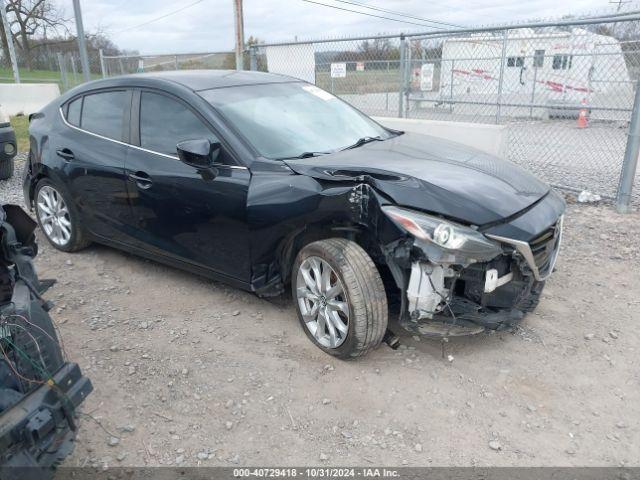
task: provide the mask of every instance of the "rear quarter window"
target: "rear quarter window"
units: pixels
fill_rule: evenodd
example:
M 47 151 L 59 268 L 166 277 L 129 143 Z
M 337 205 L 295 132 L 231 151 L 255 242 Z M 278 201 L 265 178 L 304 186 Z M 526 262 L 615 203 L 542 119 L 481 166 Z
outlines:
M 79 97 L 68 104 L 66 118 L 69 123 L 75 126 L 80 127 L 80 119 L 82 104 L 82 97 Z

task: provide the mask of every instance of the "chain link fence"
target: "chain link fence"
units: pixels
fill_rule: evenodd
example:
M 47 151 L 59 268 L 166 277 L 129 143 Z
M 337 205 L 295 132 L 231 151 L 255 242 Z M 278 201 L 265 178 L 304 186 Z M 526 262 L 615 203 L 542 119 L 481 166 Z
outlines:
M 604 35 L 585 28 L 560 29 L 550 27 L 536 29 L 528 28 L 445 38 L 435 48 L 423 47 L 423 40 L 409 40 L 409 79 L 405 95 L 405 117 L 498 124 L 506 126 L 508 140 L 508 158 L 558 186 L 574 190 L 588 190 L 610 198 L 615 197 L 627 140 L 627 128 L 632 111 L 640 45 L 635 42 L 620 42 L 610 35 Z
M 459 122 L 496 124 L 504 127 L 508 139 L 507 158 L 524 167 L 555 186 L 574 191 L 588 190 L 609 199 L 616 196 L 626 147 L 636 85 L 640 77 L 640 11 L 629 11 L 594 18 L 415 34 L 253 45 L 244 54 L 244 68 L 288 75 L 313 83 L 339 96 L 369 115 Z M 235 59 L 233 51 L 155 55 L 106 55 L 94 49 L 89 51 L 91 78 L 165 70 L 216 69 L 235 69 Z M 31 72 L 40 72 L 33 81 L 57 81 L 63 92 L 83 81 L 77 49 L 45 44 L 32 59 Z M 640 193 L 636 189 L 634 203 L 640 202 Z M 34 57 L 38 64 L 34 70 Z
M 169 70 L 217 69 L 235 69 L 235 52 L 215 52 L 156 55 L 125 55 L 113 56 L 101 55 L 102 74 L 106 77 L 135 73 Z M 247 69 L 249 68 L 247 55 Z
M 252 48 L 254 64 L 269 72 L 286 74 L 309 81 L 339 96 L 369 115 L 504 125 L 508 139 L 507 157 L 555 186 L 575 191 L 587 190 L 607 198 L 615 198 L 626 146 L 636 83 L 640 77 L 640 22 L 636 19 L 622 21 L 614 17 L 580 21 L 576 24 L 548 23 L 424 35 L 369 38 L 263 45 Z
M 41 41 L 32 45 L 28 53 L 19 49 L 15 51 L 21 83 L 58 83 L 61 93 L 84 82 L 79 52 L 75 38 L 70 40 L 49 42 Z M 91 79 L 101 78 L 102 74 L 99 51 L 95 49 L 89 49 L 88 54 Z M 14 78 L 11 63 L 9 58 L 2 56 L 0 60 L 0 83 L 14 83 Z

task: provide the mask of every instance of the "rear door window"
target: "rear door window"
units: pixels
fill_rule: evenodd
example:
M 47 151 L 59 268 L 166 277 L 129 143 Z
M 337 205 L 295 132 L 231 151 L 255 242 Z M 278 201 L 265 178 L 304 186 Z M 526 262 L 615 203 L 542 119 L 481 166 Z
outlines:
M 124 112 L 129 98 L 128 92 L 123 91 L 112 91 L 89 94 L 84 97 L 84 102 L 82 108 L 80 127 L 84 130 L 101 135 L 114 140 L 122 141 L 123 133 Z
M 140 139 L 141 147 L 156 152 L 171 155 L 177 155 L 177 144 L 182 141 L 197 139 L 208 139 L 212 141 L 217 141 L 210 129 L 184 104 L 168 96 L 151 92 L 143 91 L 141 95 L 140 114 Z

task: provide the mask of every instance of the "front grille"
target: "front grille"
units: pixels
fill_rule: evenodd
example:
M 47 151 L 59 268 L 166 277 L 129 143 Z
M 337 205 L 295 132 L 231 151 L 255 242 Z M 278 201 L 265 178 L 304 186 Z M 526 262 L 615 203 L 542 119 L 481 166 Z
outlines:
M 529 242 L 522 241 L 496 235 L 487 234 L 487 236 L 504 244 L 512 246 L 526 263 L 537 281 L 543 281 L 552 273 L 560 246 L 562 233 L 563 219 L 562 215 L 555 225 L 547 229 L 535 237 Z
M 544 231 L 529 242 L 530 249 L 533 256 L 534 262 L 539 271 L 542 276 L 548 275 L 553 267 L 557 251 L 560 241 L 562 224 L 560 221 Z

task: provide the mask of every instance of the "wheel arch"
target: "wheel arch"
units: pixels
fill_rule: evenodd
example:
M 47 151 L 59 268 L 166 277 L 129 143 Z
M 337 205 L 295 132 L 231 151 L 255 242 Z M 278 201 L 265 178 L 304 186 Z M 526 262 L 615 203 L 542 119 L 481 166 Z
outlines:
M 34 165 L 30 164 L 32 169 L 29 185 L 26 186 L 25 191 L 29 196 L 25 200 L 29 208 L 32 209 L 34 204 L 37 185 L 44 179 L 48 179 L 56 184 L 60 188 L 64 189 L 68 193 L 67 188 L 61 180 L 55 173 L 55 171 L 44 164 L 40 163 Z
M 321 223 L 315 223 L 304 227 L 293 232 L 282 240 L 277 255 L 277 261 L 281 269 L 282 282 L 286 285 L 291 279 L 293 266 L 298 253 L 307 245 L 315 241 L 333 238 L 341 238 L 353 241 L 363 248 L 368 255 L 373 259 L 376 264 L 384 260 L 377 242 L 372 241 L 375 237 L 369 228 L 363 225 L 355 223 L 351 223 L 340 225 Z

